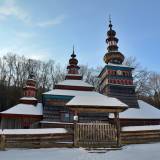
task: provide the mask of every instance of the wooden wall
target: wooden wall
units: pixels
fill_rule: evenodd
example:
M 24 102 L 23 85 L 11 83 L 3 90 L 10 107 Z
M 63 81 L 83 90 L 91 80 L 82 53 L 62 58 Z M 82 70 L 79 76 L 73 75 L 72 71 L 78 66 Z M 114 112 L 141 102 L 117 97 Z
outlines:
M 25 134 L 17 135 L 13 134 L 7 135 L 0 135 L 0 149 L 9 148 L 40 148 L 59 147 L 73 147 L 73 133 L 62 133 L 58 134 L 29 134 L 23 135 Z M 153 130 L 151 131 L 121 131 L 121 143 L 122 145 L 135 144 L 152 143 L 156 142 L 160 142 L 160 130 Z
M 73 134 L 69 133 L 61 133 L 57 134 L 38 134 L 14 135 L 5 135 L 5 139 L 4 140 L 4 136 L 0 135 L 0 147 L 1 149 L 8 148 L 39 148 L 62 147 L 73 147 Z
M 120 119 L 120 123 L 122 127 L 125 126 L 138 126 L 153 125 L 160 125 L 160 119 Z
M 147 143 L 160 142 L 160 130 L 152 130 L 148 131 L 122 131 L 121 134 L 121 141 L 122 145 L 133 144 L 140 144 Z
M 1 120 L 0 128 L 5 129 L 14 129 L 29 128 L 36 128 L 33 126 L 37 126 L 37 124 L 38 124 L 41 119 L 42 121 L 42 117 L 40 115 L 39 119 L 37 116 L 37 118 L 33 118 L 29 117 L 30 118 L 24 117 L 25 118 L 21 117 L 14 117 L 10 118 L 2 117 Z

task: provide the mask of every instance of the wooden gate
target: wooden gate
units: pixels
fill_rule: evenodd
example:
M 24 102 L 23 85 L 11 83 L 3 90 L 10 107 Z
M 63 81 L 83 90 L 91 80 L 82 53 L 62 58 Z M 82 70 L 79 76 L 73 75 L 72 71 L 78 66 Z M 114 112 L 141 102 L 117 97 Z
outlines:
M 108 123 L 96 122 L 92 122 L 90 123 L 77 123 L 75 124 L 74 133 L 74 143 L 76 147 L 94 148 L 105 147 L 116 147 L 117 145 L 117 130 L 115 126 L 115 125 Z

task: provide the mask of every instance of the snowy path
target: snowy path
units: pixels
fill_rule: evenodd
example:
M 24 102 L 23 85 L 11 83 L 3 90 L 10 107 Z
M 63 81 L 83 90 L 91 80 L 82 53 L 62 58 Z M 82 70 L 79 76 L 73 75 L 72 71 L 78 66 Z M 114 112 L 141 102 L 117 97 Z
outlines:
M 0 160 L 159 160 L 160 158 L 160 143 L 154 143 L 156 144 L 152 144 L 132 145 L 126 146 L 121 150 L 112 151 L 108 151 L 105 153 L 87 153 L 89 152 L 83 149 L 65 149 L 67 148 L 60 149 L 56 148 L 56 149 L 18 149 L 4 151 L 0 151 Z

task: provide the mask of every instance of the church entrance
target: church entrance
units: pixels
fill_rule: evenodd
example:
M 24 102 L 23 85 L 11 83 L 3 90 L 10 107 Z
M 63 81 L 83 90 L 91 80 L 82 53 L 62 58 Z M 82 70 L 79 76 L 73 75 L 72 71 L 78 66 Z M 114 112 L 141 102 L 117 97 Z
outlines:
M 117 141 L 118 139 L 117 134 L 117 130 L 115 125 L 108 122 L 101 122 L 95 121 L 97 122 L 83 123 L 75 123 L 74 130 L 74 143 L 76 147 L 94 148 L 101 148 L 106 147 L 104 148 L 111 147 L 117 147 Z
M 119 112 L 125 111 L 126 107 L 113 106 L 111 107 L 106 105 L 106 106 L 83 105 L 83 106 L 72 105 L 68 105 L 69 109 L 74 113 L 74 118 L 73 116 L 74 122 L 74 146 L 76 147 L 95 148 L 103 148 L 120 147 L 121 145 L 121 130 L 119 118 Z M 111 122 L 108 118 L 108 121 L 100 121 L 82 122 L 78 120 L 80 119 L 79 117 L 81 113 L 107 113 L 108 117 L 110 115 L 108 114 L 113 114 L 113 118 Z

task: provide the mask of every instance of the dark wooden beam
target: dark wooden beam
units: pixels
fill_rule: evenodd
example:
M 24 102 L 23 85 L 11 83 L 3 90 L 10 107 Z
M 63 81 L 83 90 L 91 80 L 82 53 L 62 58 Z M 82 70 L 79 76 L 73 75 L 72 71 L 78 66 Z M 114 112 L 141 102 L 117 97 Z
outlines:
M 119 113 L 115 112 L 114 114 L 115 118 L 115 122 L 117 130 L 117 147 L 120 147 L 121 145 L 121 130 L 119 117 Z

